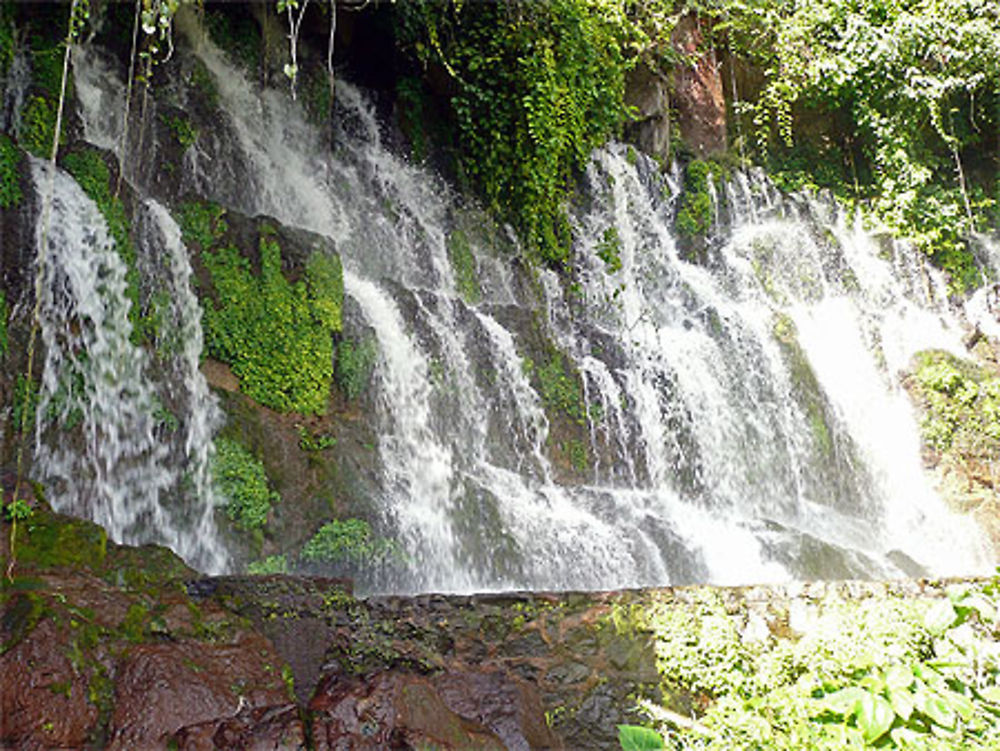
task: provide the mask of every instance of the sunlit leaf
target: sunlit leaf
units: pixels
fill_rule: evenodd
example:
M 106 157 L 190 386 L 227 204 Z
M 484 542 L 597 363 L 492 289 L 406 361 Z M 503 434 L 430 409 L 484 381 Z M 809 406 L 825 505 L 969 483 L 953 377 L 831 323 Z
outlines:
M 924 627 L 935 636 L 943 633 L 956 622 L 957 616 L 954 606 L 950 600 L 945 599 L 937 602 L 926 612 L 924 619 Z
M 885 677 L 885 683 L 890 689 L 899 691 L 908 688 L 913 682 L 914 677 L 911 667 L 900 665 L 893 665 L 888 668 Z
M 862 698 L 869 693 L 856 686 L 851 686 L 830 694 L 823 698 L 823 704 L 825 708 L 834 713 L 842 715 L 846 717 L 854 713 L 857 709 Z
M 890 688 L 888 692 L 888 698 L 894 712 L 904 721 L 909 719 L 913 711 L 915 704 L 915 695 L 906 688 L 898 689 L 894 689 Z
M 892 725 L 895 719 L 895 713 L 889 702 L 881 696 L 866 692 L 860 701 L 857 717 L 858 725 L 867 741 L 872 743 L 886 733 Z
M 646 727 L 629 725 L 617 725 L 618 735 L 622 751 L 660 751 L 666 748 L 662 736 L 656 731 Z

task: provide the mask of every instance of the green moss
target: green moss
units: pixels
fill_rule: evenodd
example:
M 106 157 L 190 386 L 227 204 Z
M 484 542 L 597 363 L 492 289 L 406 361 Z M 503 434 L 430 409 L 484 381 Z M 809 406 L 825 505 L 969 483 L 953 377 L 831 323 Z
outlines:
M 30 633 L 44 616 L 44 610 L 45 600 L 38 594 L 31 591 L 18 591 L 9 598 L 5 598 L 2 616 L 2 632 L 4 639 L 0 646 L 0 655 L 17 645 L 22 639 Z M 15 580 L 14 585 L 18 584 L 19 580 Z
M 367 337 L 360 340 L 345 338 L 337 345 L 335 374 L 337 384 L 348 400 L 356 400 L 367 387 L 370 381 L 378 356 L 378 350 L 376 340 L 372 337 Z
M 477 264 L 467 236 L 462 230 L 456 230 L 449 235 L 447 242 L 448 255 L 453 271 L 458 292 L 468 304 L 477 304 L 481 298 L 481 291 L 477 275 Z
M 16 542 L 17 558 L 20 565 L 47 568 L 62 566 L 97 571 L 102 569 L 107 553 L 107 537 L 103 528 L 91 522 L 57 515 L 37 507 L 31 517 L 25 522 L 18 525 Z
M 21 158 L 17 148 L 5 134 L 0 133 L 0 208 L 7 208 L 18 205 L 22 198 L 18 166 Z
M 49 159 L 51 152 L 55 130 L 56 108 L 46 97 L 34 96 L 29 98 L 27 103 L 22 113 L 22 121 L 19 136 L 19 143 L 30 152 L 41 159 Z M 60 135 L 60 144 L 65 144 L 65 131 Z
M 205 25 L 212 41 L 246 69 L 253 70 L 257 65 L 261 43 L 258 25 L 249 13 L 230 14 L 217 10 L 205 14 Z
M 588 448 L 586 443 L 578 439 L 571 439 L 566 442 L 564 449 L 570 463 L 575 470 L 580 473 L 586 472 L 590 465 Z
M 33 430 L 38 401 L 37 384 L 32 380 L 27 379 L 23 373 L 18 373 L 15 382 L 12 411 L 14 429 L 21 433 L 29 432 Z
M 557 351 L 552 351 L 547 362 L 537 369 L 536 375 L 543 404 L 547 410 L 561 413 L 579 424 L 585 424 L 588 416 L 587 406 L 584 401 L 582 384 L 579 373 L 566 363 L 564 356 Z M 529 373 L 536 370 L 532 361 L 525 359 L 525 368 Z
M 322 414 L 326 412 L 333 375 L 333 334 L 340 326 L 343 291 L 339 259 L 315 252 L 307 264 L 305 282 L 290 283 L 282 273 L 281 248 L 273 232 L 265 227 L 260 232 L 260 275 L 254 274 L 249 261 L 229 244 L 210 253 L 202 242 L 202 258 L 210 274 L 215 294 L 215 304 L 206 306 L 204 315 L 207 349 L 212 356 L 230 364 L 244 392 L 259 403 L 281 411 Z M 219 232 L 219 222 L 199 211 L 196 215 L 199 234 Z
M 212 462 L 212 476 L 216 487 L 223 496 L 228 499 L 225 508 L 227 516 L 240 530 L 255 530 L 264 526 L 273 504 L 280 500 L 280 496 L 271 489 L 263 464 L 245 448 L 231 439 L 220 438 L 215 441 L 216 452 Z
M 616 227 L 612 226 L 604 231 L 601 242 L 597 245 L 597 255 L 605 264 L 608 273 L 614 273 L 620 270 L 622 266 L 622 262 L 620 257 L 621 247 L 621 241 Z
M 216 204 L 209 202 L 186 202 L 179 205 L 175 217 L 181 229 L 183 241 L 187 244 L 195 244 L 198 249 L 204 251 L 211 250 L 215 244 L 226 234 L 228 227 L 224 219 L 225 210 Z

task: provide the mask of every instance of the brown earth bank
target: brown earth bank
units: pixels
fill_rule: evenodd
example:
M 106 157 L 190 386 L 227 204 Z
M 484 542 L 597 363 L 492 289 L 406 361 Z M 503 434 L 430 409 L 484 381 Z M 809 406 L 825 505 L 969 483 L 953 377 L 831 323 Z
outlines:
M 722 603 L 742 633 L 791 639 L 816 612 L 834 602 L 884 597 L 932 598 L 942 596 L 944 583 L 927 581 L 818 583 L 734 588 L 690 587 L 611 592 L 353 597 L 349 581 L 281 576 L 202 578 L 165 548 L 116 546 L 98 526 L 36 508 L 30 519 L 2 527 L 4 565 L 16 560 L 3 584 L 0 641 L 0 747 L 7 749 L 578 749 L 617 748 L 616 724 L 637 721 L 636 702 L 641 696 L 690 713 L 698 698 L 670 695 L 659 679 L 653 634 L 638 612 L 652 603 L 694 609 L 710 595 Z

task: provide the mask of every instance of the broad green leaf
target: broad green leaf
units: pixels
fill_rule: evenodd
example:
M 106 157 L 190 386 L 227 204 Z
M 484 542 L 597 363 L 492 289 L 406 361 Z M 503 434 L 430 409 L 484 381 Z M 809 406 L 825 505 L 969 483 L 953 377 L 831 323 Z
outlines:
M 917 746 L 921 746 L 924 738 L 924 734 L 907 727 L 896 727 L 891 730 L 890 736 L 895 745 L 906 748 Z
M 956 718 L 956 714 L 954 710 L 944 699 L 939 696 L 928 691 L 925 691 L 918 694 L 916 707 L 935 723 L 945 728 L 950 729 L 955 728 Z
M 895 713 L 888 701 L 881 696 L 865 692 L 865 696 L 861 699 L 857 719 L 858 724 L 867 742 L 874 742 L 889 730 L 895 719 Z
M 989 686 L 977 690 L 977 693 L 986 701 L 995 704 L 1000 704 L 1000 686 Z
M 947 702 L 964 721 L 968 722 L 974 713 L 974 706 L 971 700 L 964 695 L 954 691 L 947 691 L 942 694 L 942 698 Z
M 623 751 L 660 751 L 666 748 L 662 736 L 657 732 L 647 727 L 628 725 L 618 725 L 619 742 Z
M 946 598 L 935 603 L 927 612 L 924 617 L 924 625 L 931 634 L 938 635 L 943 633 L 956 622 L 957 614 L 951 601 Z
M 834 713 L 842 715 L 846 717 L 855 713 L 863 697 L 870 694 L 857 686 L 850 686 L 825 696 L 822 701 L 825 708 Z
M 895 714 L 905 721 L 909 719 L 913 711 L 915 704 L 915 695 L 906 688 L 898 689 L 894 689 L 890 688 L 888 692 L 888 698 Z
M 898 691 L 909 688 L 912 683 L 914 678 L 912 669 L 910 667 L 901 665 L 893 665 L 888 668 L 885 677 L 885 682 L 889 689 Z

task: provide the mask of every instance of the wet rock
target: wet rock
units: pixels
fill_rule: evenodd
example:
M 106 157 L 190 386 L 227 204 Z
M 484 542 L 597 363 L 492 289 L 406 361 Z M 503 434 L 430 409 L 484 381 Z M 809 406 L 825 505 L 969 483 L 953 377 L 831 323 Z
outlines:
M 470 750 L 499 751 L 505 747 L 498 737 L 479 722 L 462 717 L 449 709 L 440 695 L 426 679 L 412 675 L 384 672 L 365 678 L 334 678 L 321 685 L 309 707 L 313 715 L 312 733 L 316 751 L 374 751 L 382 749 L 414 749 L 430 747 L 447 751 Z
M 140 645 L 131 651 L 122 666 L 116 680 L 113 711 L 109 728 L 110 740 L 109 749 L 130 749 L 146 747 L 186 726 L 235 717 L 244 706 L 257 707 L 288 703 L 275 667 L 281 664 L 264 638 L 250 632 L 233 644 L 158 644 Z
M 233 717 L 218 719 L 182 728 L 169 739 L 168 744 L 180 751 L 213 751 L 217 749 L 240 749 L 244 751 L 296 751 L 307 748 L 306 733 L 296 705 L 288 704 L 274 707 L 263 707 L 252 709 L 245 709 Z
M 85 744 L 98 719 L 98 709 L 88 701 L 88 688 L 85 676 L 70 661 L 72 635 L 46 618 L 29 635 L 0 657 L 0 746 L 22 749 L 45 748 L 80 748 Z M 16 612 L 17 605 L 11 610 L 4 609 L 5 626 L 9 613 Z M 27 597 L 18 601 L 24 603 Z
M 665 162 L 670 158 L 670 130 L 668 82 L 663 72 L 641 63 L 627 73 L 626 79 L 625 100 L 627 105 L 634 108 L 635 119 L 626 126 L 626 135 L 639 149 Z

